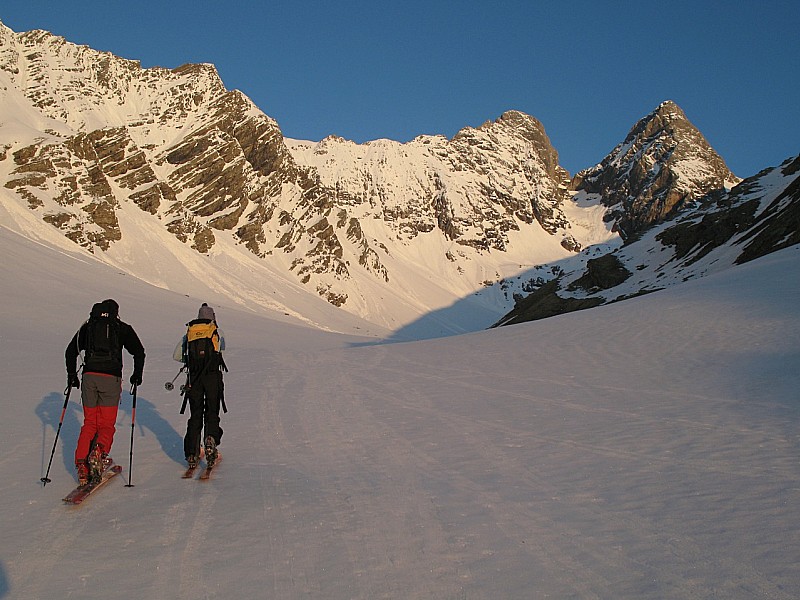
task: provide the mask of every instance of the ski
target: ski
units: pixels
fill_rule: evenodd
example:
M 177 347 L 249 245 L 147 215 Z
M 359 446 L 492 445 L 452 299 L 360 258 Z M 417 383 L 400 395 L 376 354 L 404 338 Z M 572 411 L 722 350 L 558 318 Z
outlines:
M 221 455 L 218 454 L 217 458 L 213 465 L 206 465 L 202 471 L 198 479 L 201 480 L 206 480 L 210 479 L 213 471 L 221 460 Z
M 84 501 L 90 495 L 103 486 L 115 476 L 122 472 L 122 467 L 118 465 L 113 465 L 102 473 L 100 481 L 94 482 L 90 482 L 84 485 L 80 485 L 66 496 L 62 501 L 67 504 L 77 505 Z

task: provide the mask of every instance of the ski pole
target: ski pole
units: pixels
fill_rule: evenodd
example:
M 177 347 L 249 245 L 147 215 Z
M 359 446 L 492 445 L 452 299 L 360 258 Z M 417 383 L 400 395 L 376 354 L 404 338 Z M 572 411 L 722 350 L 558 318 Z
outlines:
M 170 382 L 166 382 L 165 385 L 165 389 L 168 391 L 172 391 L 174 388 L 174 383 L 176 380 L 186 368 L 186 366 L 183 366 L 176 375 Z
M 71 388 L 68 381 L 68 385 L 65 391 L 65 398 L 54 444 L 52 449 L 46 474 L 41 479 L 44 487 L 50 482 L 49 475 L 57 443 L 63 423 L 68 404 Z
M 131 389 L 131 393 L 133 398 L 132 403 L 131 430 L 130 448 L 129 471 L 129 480 L 125 487 L 134 487 L 131 482 L 132 476 L 132 466 L 133 450 L 135 426 L 136 405 L 137 397 L 137 385 L 133 384 Z

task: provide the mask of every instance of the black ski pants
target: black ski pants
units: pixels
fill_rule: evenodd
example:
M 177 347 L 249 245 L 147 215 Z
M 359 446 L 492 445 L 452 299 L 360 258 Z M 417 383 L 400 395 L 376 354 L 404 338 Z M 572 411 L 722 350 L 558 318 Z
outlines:
M 224 390 L 222 372 L 218 370 L 211 370 L 193 381 L 188 392 L 188 400 L 190 411 L 184 443 L 185 456 L 199 456 L 201 440 L 210 435 L 214 438 L 216 445 L 220 443 L 223 431 L 220 425 L 220 413 L 221 401 Z M 203 437 L 203 427 L 206 431 Z

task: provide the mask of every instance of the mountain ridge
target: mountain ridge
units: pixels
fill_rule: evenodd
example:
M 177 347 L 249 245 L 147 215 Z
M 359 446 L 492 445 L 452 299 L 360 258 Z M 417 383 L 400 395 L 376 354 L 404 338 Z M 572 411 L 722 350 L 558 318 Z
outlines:
M 525 286 L 512 292 L 507 282 L 530 268 L 579 256 L 590 247 L 616 247 L 702 198 L 739 181 L 674 102 L 666 101 L 636 124 L 626 139 L 600 163 L 571 177 L 562 166 L 542 124 L 536 118 L 512 109 L 476 128 L 465 127 L 450 138 L 422 135 L 405 144 L 381 139 L 359 145 L 332 135 L 318 142 L 285 139 L 278 124 L 238 90 L 227 91 L 212 64 L 142 69 L 140 63 L 80 46 L 43 31 L 16 34 L 0 23 L 0 75 L 4 88 L 0 101 L 17 122 L 0 125 L 0 174 L 5 202 L 19 202 L 84 249 L 147 281 L 153 268 L 135 255 L 154 256 L 152 249 L 137 250 L 126 233 L 127 211 L 142 211 L 132 220 L 165 230 L 180 243 L 168 252 L 190 264 L 192 252 L 229 265 L 242 247 L 253 256 L 231 273 L 213 272 L 221 280 L 237 286 L 249 271 L 253 283 L 245 294 L 230 293 L 237 301 L 292 312 L 290 305 L 274 305 L 275 291 L 291 281 L 335 306 L 380 327 L 396 328 L 467 297 L 481 317 L 472 322 L 446 323 L 432 334 L 487 327 L 512 307 Z

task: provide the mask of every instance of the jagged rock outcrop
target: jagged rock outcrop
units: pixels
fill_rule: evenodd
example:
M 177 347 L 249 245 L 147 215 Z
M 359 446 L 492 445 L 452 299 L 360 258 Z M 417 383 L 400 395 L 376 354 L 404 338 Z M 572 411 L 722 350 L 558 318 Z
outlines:
M 790 247 L 800 242 L 800 155 L 792 160 L 786 161 L 781 167 L 781 172 L 784 177 L 795 177 L 761 213 L 758 223 L 754 226 L 737 242 L 745 247 L 736 260 L 736 264 L 741 264 L 781 249 Z
M 724 190 L 740 180 L 730 172 L 724 162 L 674 102 L 666 101 L 635 125 L 624 140 L 601 163 L 576 175 L 571 184 L 573 189 L 601 195 L 604 204 L 611 209 L 609 215 L 624 238 L 634 237 L 650 226 L 674 214 L 689 203 L 715 190 Z
M 627 280 L 632 274 L 614 254 L 607 254 L 600 257 L 587 260 L 585 273 L 569 285 L 567 289 L 571 291 L 582 290 L 592 293 L 613 288 Z
M 728 194 L 718 196 L 713 195 L 701 201 L 699 209 L 688 214 L 658 234 L 655 239 L 674 249 L 675 258 L 687 266 L 699 261 L 716 249 L 735 240 L 735 246 L 744 248 L 736 259 L 736 264 L 741 264 L 770 253 L 800 243 L 800 156 L 787 161 L 777 169 L 770 169 L 745 180 Z M 771 200 L 764 186 L 764 176 L 778 169 L 787 182 Z
M 563 297 L 557 293 L 559 286 L 558 280 L 554 280 L 547 283 L 535 291 L 518 300 L 512 310 L 493 326 L 494 327 L 517 324 L 546 318 L 575 311 L 589 309 L 603 304 L 604 300 L 599 297 L 579 298 Z
M 119 188 L 142 187 L 155 182 L 155 177 L 136 146 L 123 129 L 116 128 L 108 130 L 97 130 L 88 134 L 81 133 L 67 138 L 61 142 L 33 144 L 13 153 L 15 167 L 4 185 L 26 199 L 31 208 L 42 208 L 42 219 L 64 231 L 67 237 L 91 250 L 97 248 L 104 250 L 122 237 L 115 211 L 118 201 L 111 185 L 112 180 Z

